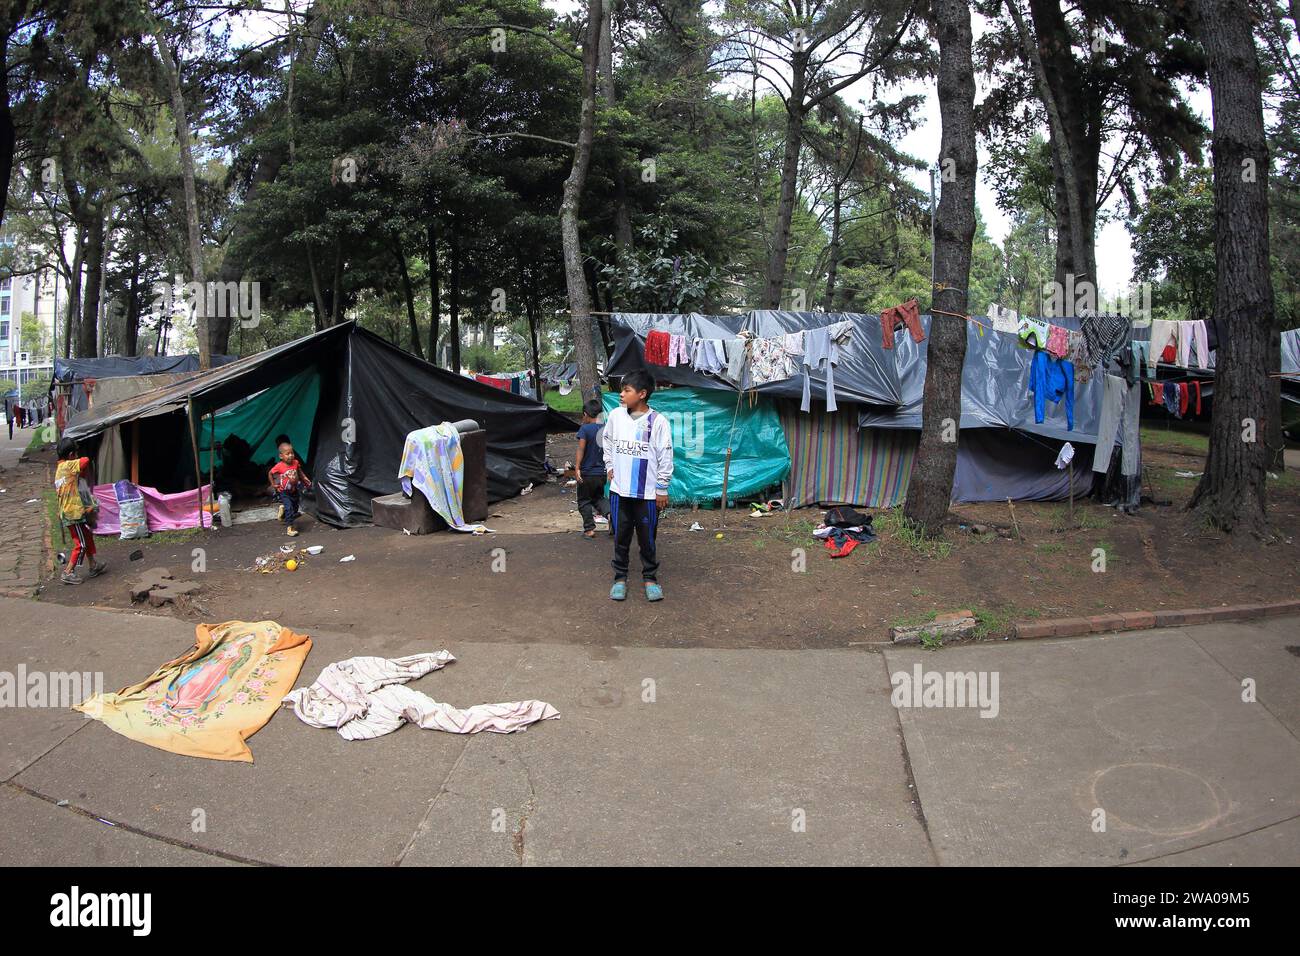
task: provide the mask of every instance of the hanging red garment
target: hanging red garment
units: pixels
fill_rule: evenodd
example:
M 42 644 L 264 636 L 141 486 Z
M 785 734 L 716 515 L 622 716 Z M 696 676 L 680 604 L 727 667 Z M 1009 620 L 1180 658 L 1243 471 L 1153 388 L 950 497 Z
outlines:
M 477 374 L 473 377 L 478 381 L 506 391 L 511 391 L 510 379 L 498 378 L 486 375 Z
M 882 349 L 893 349 L 893 333 L 896 326 L 902 324 L 908 329 L 914 342 L 921 342 L 925 337 L 919 318 L 919 304 L 915 297 L 902 304 L 884 310 L 881 314 L 882 338 Z
M 1179 418 L 1185 417 L 1188 409 L 1190 394 L 1189 386 L 1187 382 L 1182 382 L 1178 384 L 1179 400 Z
M 1195 413 L 1198 417 L 1202 414 L 1201 401 L 1201 383 L 1197 380 L 1193 385 L 1195 392 Z
M 656 330 L 646 333 L 645 359 L 648 364 L 667 366 L 669 359 L 669 349 L 671 342 L 671 336 L 665 332 Z
M 1177 356 L 1176 346 L 1170 343 L 1163 351 L 1160 357 L 1160 361 L 1165 364 L 1175 364 Z

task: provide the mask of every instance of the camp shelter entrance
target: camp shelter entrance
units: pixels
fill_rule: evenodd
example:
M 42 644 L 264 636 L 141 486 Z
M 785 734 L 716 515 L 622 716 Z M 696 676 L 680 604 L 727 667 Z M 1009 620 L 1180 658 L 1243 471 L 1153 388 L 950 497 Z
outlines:
M 518 494 L 527 484 L 544 479 L 545 435 L 550 431 L 570 431 L 574 424 L 540 403 L 482 384 L 424 362 L 350 322 L 95 410 L 93 416 L 70 424 L 65 435 L 86 443 L 119 425 L 127 457 L 136 462 L 140 482 L 164 492 L 190 490 L 230 468 L 231 436 L 240 439 L 239 468 L 255 481 L 266 474 L 262 465 L 273 458 L 274 439 L 283 432 L 295 444 L 314 483 L 304 505 L 323 521 L 343 528 L 370 522 L 372 498 L 400 490 L 397 472 L 406 434 L 439 422 L 473 418 L 487 430 L 487 495 L 492 502 Z M 218 448 L 213 460 L 205 452 Z

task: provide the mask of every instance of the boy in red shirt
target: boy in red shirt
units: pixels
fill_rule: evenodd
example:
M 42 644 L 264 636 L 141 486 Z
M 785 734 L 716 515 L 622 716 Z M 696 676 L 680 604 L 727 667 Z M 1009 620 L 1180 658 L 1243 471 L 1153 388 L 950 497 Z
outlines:
M 269 480 L 281 505 L 281 517 L 287 527 L 286 535 L 297 536 L 299 532 L 292 526 L 300 512 L 299 504 L 302 487 L 311 487 L 311 482 L 302 467 L 291 444 L 287 441 L 279 443 L 278 450 L 280 460 L 268 473 Z

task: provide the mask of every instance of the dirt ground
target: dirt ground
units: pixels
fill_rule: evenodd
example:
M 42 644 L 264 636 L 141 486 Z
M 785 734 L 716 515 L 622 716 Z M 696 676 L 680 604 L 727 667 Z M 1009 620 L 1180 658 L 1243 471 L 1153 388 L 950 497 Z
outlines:
M 911 545 L 891 512 L 874 513 L 880 540 L 834 560 L 810 534 L 822 514 L 812 508 L 759 519 L 740 511 L 721 512 L 675 508 L 665 513 L 660 527 L 661 574 L 668 600 L 651 606 L 635 586 L 624 605 L 608 601 L 610 538 L 583 539 L 572 490 L 554 481 L 528 495 L 492 506 L 493 535 L 409 536 L 375 527 L 338 531 L 304 517 L 295 547 L 325 546 L 294 572 L 258 573 L 254 560 L 290 542 L 275 522 L 163 535 L 139 543 L 98 538 L 111 573 L 74 588 L 47 581 L 39 599 L 69 604 L 131 609 L 128 587 L 145 570 L 162 565 L 204 588 L 181 608 L 134 608 L 193 620 L 272 619 L 309 633 L 314 628 L 352 632 L 379 640 L 400 630 L 442 640 L 569 643 L 609 647 L 840 647 L 885 641 L 891 624 L 923 622 L 929 613 L 970 607 L 981 618 L 984 638 L 1005 636 L 1013 620 L 1285 599 L 1300 593 L 1300 481 L 1292 471 L 1270 484 L 1271 515 L 1278 541 L 1234 543 L 1194 525 L 1181 510 L 1196 482 L 1175 472 L 1200 472 L 1203 458 L 1174 439 L 1147 441 L 1144 450 L 1148 489 L 1171 506 L 1145 506 L 1131 518 L 1092 501 L 1078 502 L 1071 528 L 1066 503 L 1016 503 L 1017 535 L 1006 503 L 955 506 L 946 542 Z M 573 457 L 572 437 L 555 436 L 548 453 L 557 466 Z M 195 549 L 201 549 L 205 570 L 194 573 Z M 1105 571 L 1095 571 L 1097 548 L 1105 552 Z M 989 533 L 971 534 L 971 524 L 988 525 Z M 707 530 L 688 531 L 694 519 Z

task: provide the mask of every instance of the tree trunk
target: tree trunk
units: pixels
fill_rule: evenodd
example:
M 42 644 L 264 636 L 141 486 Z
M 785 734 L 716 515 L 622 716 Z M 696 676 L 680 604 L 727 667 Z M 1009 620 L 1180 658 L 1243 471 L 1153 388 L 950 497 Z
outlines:
M 461 336 L 459 316 L 460 302 L 460 276 L 461 252 L 459 230 L 459 216 L 452 214 L 450 234 L 449 307 L 450 370 L 458 374 L 461 372 Z
M 525 304 L 526 308 L 532 352 L 532 360 L 533 378 L 536 394 L 536 398 L 540 401 L 544 400 L 545 391 L 540 372 L 540 357 L 541 337 L 539 327 L 539 304 L 537 298 L 537 285 L 535 273 L 530 269 L 528 273 L 528 291 Z
M 823 307 L 828 312 L 834 310 L 834 300 L 838 266 L 840 254 L 840 240 L 842 207 L 841 192 L 842 184 L 837 170 L 833 188 L 832 215 L 832 230 L 830 243 L 826 290 Z
M 935 228 L 935 281 L 943 287 L 934 294 L 934 309 L 965 315 L 968 307 L 968 283 L 975 226 L 975 191 L 977 167 L 974 115 L 975 85 L 971 53 L 972 33 L 969 0 L 932 0 L 932 15 L 940 49 L 938 92 L 942 123 L 940 168 L 951 168 L 954 175 L 943 180 Z M 905 519 L 928 536 L 940 534 L 950 506 L 956 464 L 961 413 L 961 382 L 968 334 L 965 319 L 932 313 L 923 399 L 922 430 L 904 508 Z
M 786 103 L 787 117 L 778 208 L 767 272 L 763 309 L 779 309 L 785 280 L 791 226 L 796 198 L 804 114 L 803 98 L 809 54 L 796 51 L 791 55 L 792 91 Z
M 325 326 L 326 312 L 319 275 L 310 241 L 306 244 L 306 254 L 312 286 L 315 326 L 317 332 L 322 331 Z
M 4 188 L 0 196 L 0 226 L 3 222 L 7 206 L 7 198 L 11 179 L 14 155 L 16 146 L 16 133 L 9 101 L 8 62 L 8 46 L 15 21 L 4 23 L 4 35 L 0 39 L 0 187 Z
M 602 0 L 588 0 L 588 15 L 583 46 L 583 78 L 581 96 L 579 133 L 570 174 L 565 181 L 560 208 L 561 234 L 566 284 L 570 309 L 570 319 L 582 398 L 589 400 L 600 388 L 592 335 L 591 299 L 583 269 L 583 260 L 579 230 L 579 212 L 592 152 L 596 99 L 595 93 L 602 8 Z
M 430 327 L 428 343 L 428 358 L 431 363 L 438 364 L 437 346 L 440 326 L 440 309 L 439 266 L 437 248 L 437 237 L 435 221 L 431 216 L 426 229 L 428 266 L 429 270 L 430 304 Z
M 616 248 L 621 255 L 631 248 L 633 240 L 627 196 L 627 171 L 623 164 L 617 141 L 614 145 L 613 164 L 613 176 L 615 189 L 614 234 Z M 612 34 L 613 3 L 603 3 L 599 56 L 599 69 L 601 81 L 601 96 L 606 106 L 612 108 L 616 103 L 616 92 L 613 75 L 612 54 L 613 43 Z
M 1280 358 L 1269 355 L 1274 319 L 1274 301 L 1269 268 L 1268 200 L 1267 187 L 1269 166 L 1258 65 L 1250 20 L 1233 0 L 1194 0 L 1192 7 L 1194 28 L 1207 56 L 1212 102 L 1216 280 L 1215 318 L 1220 330 L 1209 450 L 1205 470 L 1188 507 L 1213 526 L 1227 532 L 1240 531 L 1263 534 L 1266 527 L 1266 422 L 1269 386 L 1263 371 L 1277 366 Z
M 139 253 L 135 258 L 131 275 L 124 333 L 123 352 L 125 356 L 133 357 L 137 355 L 138 349 L 139 324 L 140 316 L 139 289 L 139 280 L 141 263 Z
M 167 45 L 161 25 L 154 23 L 153 33 L 162 66 L 170 91 L 176 129 L 185 203 L 188 254 L 190 260 L 191 280 L 205 291 L 195 297 L 195 322 L 199 353 L 200 368 L 205 370 L 211 368 L 211 345 L 206 314 L 206 280 L 203 259 L 190 126 L 177 65 Z
M 74 318 L 81 306 L 82 272 L 85 253 L 85 231 L 83 226 L 78 223 L 74 234 L 74 256 L 68 280 L 68 295 L 65 309 L 63 351 L 63 358 L 69 358 L 73 356 L 72 343 L 74 328 Z
M 408 315 L 411 350 L 417 357 L 424 358 L 424 354 L 421 345 L 415 309 L 412 285 L 409 276 L 405 254 L 399 240 L 394 247 L 394 254 L 400 269 Z
M 85 255 L 86 274 L 82 292 L 83 299 L 78 334 L 77 356 L 87 358 L 97 357 L 97 338 L 98 310 L 101 284 L 104 223 L 95 206 L 89 210 L 95 215 L 87 231 Z
M 337 326 L 341 318 L 341 280 L 343 264 L 343 252 L 341 242 L 336 236 L 335 245 L 336 253 L 331 294 L 331 308 L 329 326 Z
M 1064 61 L 1071 56 L 1068 30 L 1057 0 L 1029 0 L 1037 35 L 1030 34 L 1016 0 L 1004 0 L 1015 23 L 1026 57 L 1030 62 L 1049 121 L 1054 171 L 1058 184 L 1058 207 L 1063 197 L 1066 215 L 1063 221 L 1058 211 L 1058 243 L 1064 237 L 1069 243 L 1068 271 L 1062 274 L 1062 260 L 1058 251 L 1058 294 L 1062 295 L 1081 281 L 1095 282 L 1096 276 L 1086 248 L 1092 244 L 1081 199 L 1082 181 L 1076 162 L 1076 152 L 1082 145 L 1079 140 L 1083 119 L 1081 111 L 1067 100 L 1079 85 Z M 1054 50 L 1050 64 L 1043 54 L 1044 48 Z M 1071 303 L 1062 310 L 1068 313 L 1075 311 Z M 1063 223 L 1067 228 L 1067 235 L 1059 231 Z

